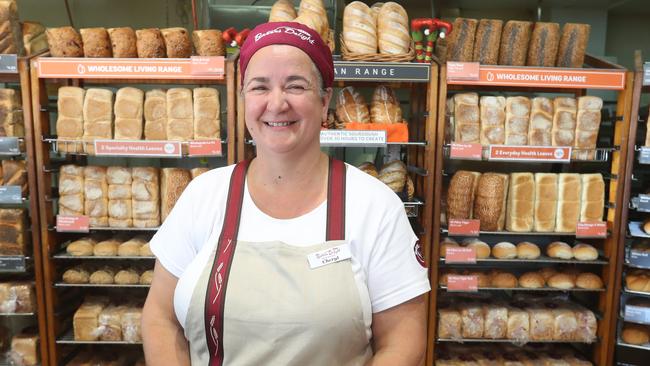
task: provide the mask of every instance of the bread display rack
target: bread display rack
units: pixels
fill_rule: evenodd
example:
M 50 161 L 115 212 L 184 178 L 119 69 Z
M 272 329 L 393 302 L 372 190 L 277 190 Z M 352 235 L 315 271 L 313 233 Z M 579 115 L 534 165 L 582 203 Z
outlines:
M 650 182 L 649 168 L 650 160 L 650 142 L 648 138 L 648 107 L 641 105 L 642 96 L 650 95 L 650 64 L 644 63 L 641 52 L 636 50 L 633 97 L 631 107 L 631 121 L 626 162 L 626 176 L 621 219 L 623 224 L 619 232 L 621 245 L 618 249 L 619 262 L 615 290 L 618 296 L 612 305 L 613 311 L 619 315 L 617 327 L 611 330 L 617 334 L 615 360 L 617 364 L 640 365 L 647 363 L 647 358 L 650 353 L 650 309 L 647 304 L 650 299 L 650 287 L 646 284 L 650 270 L 650 258 L 648 242 L 650 228 L 643 228 L 650 215 L 650 205 L 648 205 Z
M 30 64 L 31 57 L 20 57 L 3 53 L 0 57 L 0 80 L 4 88 L 15 89 L 20 102 L 19 109 L 12 112 L 22 114 L 24 126 L 24 137 L 0 137 L 0 158 L 4 161 L 24 162 L 23 172 L 16 171 L 23 186 L 3 184 L 0 188 L 0 209 L 24 209 L 26 213 L 22 236 L 23 243 L 16 243 L 11 240 L 15 233 L 3 233 L 2 246 L 12 246 L 11 252 L 16 250 L 15 244 L 25 247 L 24 253 L 0 254 L 0 277 L 4 283 L 10 280 L 26 281 L 33 285 L 35 295 L 34 312 L 24 312 L 3 311 L 0 315 L 3 325 L 11 328 L 10 336 L 24 327 L 31 327 L 30 332 L 41 336 L 37 352 L 42 364 L 48 364 L 48 352 L 44 336 L 46 332 L 46 310 L 44 289 L 41 285 L 43 281 L 40 228 L 38 213 L 36 165 L 33 139 L 31 101 Z M 2 230 L 14 229 L 14 223 L 6 222 L 4 217 Z M 7 106 L 3 105 L 3 122 L 11 112 L 6 110 Z M 11 364 L 9 359 L 1 357 L 0 365 Z
M 440 63 L 434 180 L 433 226 L 430 279 L 433 289 L 430 299 L 427 364 L 434 364 L 449 343 L 484 343 L 487 350 L 490 343 L 529 343 L 542 347 L 547 343 L 565 343 L 571 345 L 577 353 L 597 365 L 611 365 L 617 314 L 610 309 L 617 295 L 615 283 L 619 243 L 618 232 L 622 225 L 620 214 L 623 201 L 624 176 L 632 90 L 632 74 L 620 66 L 586 55 L 584 68 L 576 69 L 499 66 L 460 62 Z M 536 309 L 559 314 L 567 308 L 573 322 L 587 312 L 593 320 L 591 337 L 555 337 L 565 323 L 556 318 L 552 336 L 538 337 L 527 329 L 525 339 L 497 336 L 444 338 L 439 335 L 441 312 L 466 310 L 470 315 L 472 304 L 522 311 L 530 316 L 540 316 Z M 587 121 L 601 127 L 583 133 L 598 143 L 594 147 L 551 146 L 551 125 L 563 128 L 564 101 L 572 104 L 573 135 L 582 133 L 579 126 Z M 579 99 L 595 88 L 616 92 L 617 103 L 609 106 L 612 112 L 590 110 L 594 98 Z M 545 121 L 547 129 L 532 137 L 542 146 L 520 146 L 516 134 L 523 134 L 527 142 L 529 119 L 536 127 Z M 508 145 L 490 145 L 491 133 L 505 133 L 511 139 Z M 577 100 L 539 98 L 541 93 L 570 97 Z M 494 120 L 500 120 L 505 130 L 492 129 Z M 515 126 L 522 121 L 526 125 L 524 132 Z M 541 173 L 576 173 L 568 175 L 547 175 Z M 551 249 L 551 242 L 566 242 Z M 498 277 L 502 285 L 493 286 Z M 580 251 L 587 247 L 590 255 Z
M 73 314 L 79 313 L 81 301 L 95 302 L 108 311 L 121 303 L 107 303 L 105 296 L 126 301 L 129 309 L 141 307 L 149 287 L 147 283 L 119 282 L 72 282 L 64 280 L 66 271 L 74 271 L 82 277 L 90 268 L 93 275 L 104 271 L 110 275 L 132 271 L 139 275 L 152 269 L 155 258 L 151 252 L 130 254 L 99 254 L 69 251 L 71 244 L 86 242 L 86 237 L 108 241 L 118 238 L 122 242 L 137 238 L 146 242 L 156 231 L 171 207 L 161 207 L 159 203 L 163 200 L 159 181 L 175 181 L 164 177 L 164 168 L 183 168 L 189 180 L 189 167 L 202 171 L 235 162 L 235 65 L 238 54 L 221 57 L 162 58 L 158 59 L 130 58 L 54 58 L 47 54 L 32 60 L 31 80 L 34 135 L 40 210 L 40 234 L 43 239 L 42 253 L 48 328 L 40 333 L 46 334 L 51 366 L 65 364 L 83 349 L 93 350 L 121 346 L 126 353 L 141 352 L 141 340 L 82 340 L 73 333 Z M 157 225 L 148 224 L 137 228 L 128 220 L 129 225 L 99 224 L 90 216 L 68 214 L 59 215 L 61 194 L 58 188 L 61 175 L 84 166 L 86 189 L 89 183 L 88 170 L 90 166 L 109 166 L 117 172 L 121 167 L 142 167 L 141 172 L 153 172 L 156 200 L 149 202 L 151 209 L 162 214 Z M 117 118 L 127 118 L 113 115 L 113 108 L 117 109 L 117 98 L 126 104 L 120 113 L 125 113 L 129 100 L 125 93 L 135 90 L 126 86 L 148 91 L 163 101 L 182 96 L 186 102 L 185 91 L 175 88 L 207 87 L 217 89 L 218 106 L 215 113 L 220 121 L 221 140 L 182 140 L 178 138 L 166 140 L 117 139 Z M 110 132 L 115 127 L 116 135 L 111 138 L 64 138 L 58 135 L 57 122 L 72 117 L 58 114 L 61 107 L 58 96 L 64 95 L 64 103 L 76 102 L 75 95 L 62 94 L 61 87 L 83 87 L 82 98 L 87 103 L 90 88 L 94 88 L 96 95 L 103 89 L 118 90 L 116 98 L 111 94 L 106 98 L 110 103 L 105 115 L 110 114 Z M 189 100 L 196 110 L 199 96 L 196 91 L 189 90 Z M 84 119 L 88 115 L 94 99 L 84 105 Z M 148 99 L 139 107 L 140 122 Z M 129 168 L 128 200 L 130 204 L 131 172 Z M 160 178 L 157 170 L 147 170 L 149 166 L 162 168 Z M 174 202 L 183 190 L 175 192 Z M 154 89 L 169 89 L 161 94 Z M 169 185 L 170 192 L 177 185 Z M 106 181 L 101 189 L 106 190 Z

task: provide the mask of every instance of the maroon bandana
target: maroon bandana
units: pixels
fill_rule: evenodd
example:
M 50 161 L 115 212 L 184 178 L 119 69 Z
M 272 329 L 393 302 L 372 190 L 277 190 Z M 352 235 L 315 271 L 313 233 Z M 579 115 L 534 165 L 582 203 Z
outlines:
M 325 87 L 331 87 L 334 79 L 334 71 L 332 55 L 330 50 L 316 31 L 302 24 L 294 22 L 273 22 L 259 25 L 253 29 L 245 41 L 240 50 L 240 57 L 241 81 L 243 85 L 246 70 L 248 63 L 254 54 L 260 49 L 270 45 L 281 44 L 290 45 L 300 49 L 308 55 L 317 67 L 321 74 L 323 81 Z

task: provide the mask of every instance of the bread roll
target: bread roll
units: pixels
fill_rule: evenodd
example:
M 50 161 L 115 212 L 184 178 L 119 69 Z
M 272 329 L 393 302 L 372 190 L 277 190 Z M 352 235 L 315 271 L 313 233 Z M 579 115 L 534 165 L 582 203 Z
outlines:
M 480 122 L 479 101 L 478 94 L 474 93 L 459 93 L 454 95 L 454 115 L 455 125 L 454 140 L 455 142 L 478 143 L 480 142 Z
M 492 19 L 481 19 L 478 24 L 478 27 L 476 33 L 472 61 L 474 62 L 478 62 L 483 65 L 495 65 L 498 63 L 499 49 L 503 24 L 504 21 Z
M 528 139 L 529 123 L 531 107 L 531 102 L 529 98 L 523 97 L 508 97 L 506 100 L 506 111 L 505 134 L 505 145 L 528 145 Z
M 193 88 L 193 104 L 194 126 L 194 139 L 198 140 L 207 139 L 216 139 L 220 140 L 220 133 L 221 113 L 219 91 L 214 88 L 209 88 Z
M 479 179 L 474 206 L 473 217 L 480 220 L 480 229 L 484 231 L 500 231 L 504 229 L 506 218 L 506 204 L 509 180 L 508 175 L 496 173 L 484 173 Z
M 139 283 L 143 285 L 151 285 L 153 277 L 153 270 L 147 270 L 142 273 L 139 280 Z
M 117 249 L 121 241 L 114 239 L 107 240 L 101 241 L 94 245 L 93 252 L 94 256 L 117 256 Z
M 80 29 L 83 46 L 83 52 L 85 57 L 93 58 L 104 57 L 112 57 L 112 49 L 108 33 L 105 28 L 97 27 L 99 28 L 84 28 Z
M 67 26 L 56 28 L 48 28 L 46 31 L 47 41 L 50 53 L 52 57 L 84 57 L 82 38 L 73 27 Z
M 498 259 L 512 259 L 517 258 L 517 248 L 514 244 L 507 242 L 500 242 L 495 245 L 492 250 L 492 256 Z
M 407 170 L 406 166 L 401 160 L 395 160 L 388 163 L 383 166 L 379 173 L 378 179 L 388 186 L 392 190 L 397 193 L 399 193 L 403 191 L 406 185 L 407 179 Z
M 343 15 L 343 29 L 342 36 L 345 46 L 349 52 L 364 54 L 374 54 L 378 52 L 377 27 L 377 19 L 373 15 L 369 7 L 361 1 L 353 1 L 345 7 Z
M 629 344 L 636 345 L 645 345 L 650 343 L 650 328 L 646 325 L 635 324 L 629 323 L 625 323 L 621 332 L 621 337 L 624 342 Z
M 547 282 L 549 287 L 566 290 L 567 289 L 571 289 L 575 287 L 575 282 L 571 276 L 563 273 L 557 273 L 549 278 Z
M 468 248 L 474 249 L 477 259 L 485 259 L 490 257 L 491 251 L 490 246 L 486 243 L 477 239 L 470 239 L 469 241 L 462 243 Z
M 440 250 L 439 254 L 440 258 L 445 258 L 446 256 L 447 248 L 457 248 L 461 246 L 454 240 L 446 237 L 443 240 L 440 244 Z
M 115 270 L 110 267 L 105 267 L 100 269 L 99 269 L 92 273 L 89 280 L 90 284 L 113 284 L 114 280 Z
M 533 173 L 511 173 L 510 178 L 507 208 L 506 230 L 514 232 L 529 232 L 533 230 L 534 216 L 534 203 L 535 185 Z
M 395 2 L 387 2 L 380 8 L 377 20 L 378 48 L 380 54 L 404 54 L 408 53 L 411 41 L 408 15 L 406 11 L 402 6 Z
M 573 173 L 560 173 L 559 175 L 558 188 L 558 200 L 557 213 L 556 232 L 575 232 L 578 221 L 580 217 L 582 188 L 580 175 Z
M 293 21 L 297 16 L 294 5 L 292 0 L 278 0 L 272 5 L 268 21 L 271 22 L 286 22 Z
M 85 284 L 89 283 L 90 273 L 85 267 L 81 266 L 76 266 L 66 270 L 62 275 L 62 279 L 64 283 L 73 284 Z
M 521 242 L 516 245 L 517 251 L 517 258 L 522 259 L 536 259 L 540 257 L 541 253 L 540 248 L 536 244 L 529 242 Z
M 343 123 L 355 122 L 362 123 L 369 123 L 370 121 L 368 107 L 362 95 L 352 86 L 347 86 L 339 91 L 336 106 L 336 115 L 338 120 Z
M 577 108 L 576 100 L 574 98 L 562 97 L 558 97 L 553 100 L 554 106 L 554 112 L 552 134 L 552 146 L 573 146 L 575 139 L 576 118 Z
M 162 58 L 166 57 L 166 51 L 164 39 L 159 28 L 148 28 L 146 29 L 140 29 L 136 31 L 136 46 L 138 58 Z
M 191 180 L 191 177 L 188 170 L 176 168 L 163 168 L 161 171 L 161 220 L 164 221 L 181 195 L 185 188 Z
M 532 107 L 530 115 L 528 135 L 528 144 L 534 146 L 551 146 L 552 142 L 553 112 L 553 103 L 549 98 L 541 97 L 536 97 L 532 99 Z
M 399 101 L 392 88 L 384 85 L 381 85 L 375 88 L 372 100 L 370 112 L 371 122 L 376 123 L 387 124 L 400 123 L 403 121 L 402 112 Z
M 144 92 L 139 89 L 131 87 L 124 87 L 117 90 L 114 108 L 115 120 L 115 134 L 114 138 L 118 140 L 138 140 L 142 138 L 143 126 L 142 120 L 143 116 Z
M 575 259 L 580 260 L 585 260 L 592 261 L 597 260 L 599 255 L 597 250 L 593 246 L 584 243 L 580 243 L 575 245 L 572 249 L 573 255 Z
M 358 169 L 376 178 L 378 178 L 378 172 L 374 164 L 370 162 L 365 162 L 358 166 Z
M 447 61 L 471 62 L 473 59 L 475 39 L 478 22 L 476 19 L 460 18 L 456 18 L 453 23 L 452 29 L 454 30 L 449 35 L 447 42 L 447 52 L 446 57 Z
M 574 146 L 573 158 L 576 159 L 586 160 L 595 158 L 595 151 L 589 151 L 596 148 L 601 119 L 601 111 L 603 103 L 601 98 L 593 96 L 583 96 L 578 99 L 578 109 L 576 121 L 576 128 Z
M 503 28 L 503 32 L 501 38 L 501 44 L 499 54 L 499 65 L 525 66 L 527 54 L 533 23 L 526 21 L 519 21 L 511 20 L 506 22 Z
M 558 176 L 554 173 L 535 173 L 535 187 L 534 220 L 534 231 L 539 232 L 553 232 L 555 229 L 558 193 Z
M 566 243 L 558 241 L 549 244 L 546 251 L 547 255 L 552 258 L 565 259 L 569 260 L 573 258 L 573 252 L 571 247 Z
M 520 276 L 518 280 L 519 286 L 525 288 L 543 288 L 546 282 L 544 278 L 540 273 L 534 272 L 527 272 Z
M 112 28 L 108 29 L 108 32 L 111 42 L 113 57 L 118 58 L 137 58 L 137 40 L 136 35 L 133 29 L 129 27 L 121 27 L 119 28 Z
M 185 28 L 177 27 L 172 28 L 166 28 L 161 30 L 165 43 L 165 47 L 168 58 L 189 58 L 192 53 L 192 47 L 188 33 Z
M 98 243 L 94 239 L 87 237 L 71 242 L 66 248 L 66 252 L 71 255 L 76 256 L 92 256 L 94 252 L 94 246 Z
M 562 30 L 562 35 L 560 40 L 556 66 L 561 67 L 567 67 L 578 68 L 582 67 L 590 33 L 590 25 L 586 24 L 565 23 Z
M 207 29 L 205 30 L 194 30 L 192 33 L 192 40 L 196 54 L 200 56 L 226 56 L 226 46 L 223 40 L 221 31 L 216 29 Z
M 484 96 L 480 98 L 480 126 L 481 130 L 480 141 L 481 145 L 499 145 L 505 143 L 505 124 L 506 112 L 505 114 L 506 101 L 505 97 Z
M 560 27 L 558 23 L 554 23 L 536 22 L 533 29 L 528 50 L 527 60 L 526 64 L 529 66 L 533 66 L 554 67 L 556 62 L 557 54 L 560 38 Z
M 146 257 L 153 257 L 154 255 L 150 248 L 150 244 L 147 242 L 140 247 L 139 252 L 139 256 Z
M 518 284 L 517 278 L 513 274 L 505 272 L 497 272 L 492 274 L 491 279 L 490 286 L 496 288 L 517 288 Z
M 124 269 L 126 270 L 121 270 L 117 272 L 114 278 L 115 283 L 118 284 L 139 284 L 140 276 L 135 270 L 131 269 Z
M 143 113 L 145 121 L 144 128 L 144 138 L 147 140 L 167 140 L 166 128 L 167 122 L 166 92 L 159 89 L 154 89 L 146 92 L 145 97 Z
M 477 279 L 477 283 L 479 288 L 485 288 L 490 286 L 490 277 L 487 273 L 480 271 L 471 271 L 469 272 L 465 272 L 464 275 L 471 276 L 475 276 Z
M 577 278 L 575 282 L 578 288 L 587 289 L 602 289 L 604 286 L 602 279 L 598 275 L 591 273 L 581 273 Z
M 192 139 L 194 133 L 193 128 L 193 112 L 192 91 L 186 88 L 170 88 L 166 94 L 167 120 L 166 131 L 167 139 L 175 141 L 188 141 Z
M 473 209 L 476 190 L 481 174 L 477 172 L 458 170 L 452 177 L 449 187 L 447 197 L 447 219 L 471 219 L 473 216 Z

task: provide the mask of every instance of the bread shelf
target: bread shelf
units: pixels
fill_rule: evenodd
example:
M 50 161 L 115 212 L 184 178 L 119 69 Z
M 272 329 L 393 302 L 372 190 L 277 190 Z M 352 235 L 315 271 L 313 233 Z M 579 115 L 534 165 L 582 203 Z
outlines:
M 634 291 L 630 290 L 626 287 L 624 287 L 623 292 L 624 294 L 636 296 L 649 297 L 650 299 L 650 292 L 646 292 Z
M 479 235 L 493 235 L 516 236 L 540 236 L 567 237 L 576 236 L 576 233 L 547 232 L 521 232 L 499 231 L 479 231 Z M 448 228 L 441 228 L 441 233 L 445 234 L 449 234 Z M 608 231 L 608 238 L 612 233 Z M 596 239 L 602 239 L 604 238 L 594 237 Z M 590 237 L 580 237 L 587 239 Z M 467 236 L 465 235 L 457 235 L 460 236 Z M 449 236 L 455 236 L 454 234 Z
M 618 342 L 617 340 L 617 345 L 619 346 L 637 349 L 639 350 L 650 351 L 650 343 L 643 345 L 635 345 L 629 344 L 625 342 L 619 338 Z
M 128 232 L 132 231 L 143 232 L 153 232 L 157 231 L 160 227 L 144 228 L 139 228 L 131 227 L 127 228 L 111 227 L 94 227 L 92 226 L 88 228 L 90 232 L 95 231 L 107 231 Z M 54 231 L 58 231 L 55 225 L 50 228 Z
M 571 260 L 558 259 L 543 256 L 537 259 L 499 259 L 493 258 L 479 259 L 475 260 L 478 265 L 483 263 L 490 264 L 523 264 L 521 265 L 530 264 L 569 264 L 592 265 L 605 265 L 609 262 L 605 259 L 600 259 L 591 261 Z M 438 261 L 442 264 L 450 266 L 457 265 L 462 265 L 464 266 L 471 265 L 471 263 L 446 263 L 443 257 Z
M 28 313 L 0 313 L 0 317 L 31 317 L 36 315 L 36 313 L 32 312 Z
M 56 344 L 82 344 L 105 345 L 142 345 L 142 342 L 137 342 L 115 341 L 80 341 L 74 339 L 74 335 L 72 330 L 70 330 L 56 340 Z
M 508 291 L 515 291 L 538 292 L 604 292 L 607 290 L 605 288 L 599 289 L 584 289 L 580 288 L 564 289 L 553 288 L 549 287 L 539 288 L 525 288 L 521 287 L 513 288 L 505 288 L 483 287 L 479 287 L 478 292 Z M 438 290 L 448 291 L 448 290 L 446 286 L 439 286 Z M 465 291 L 450 291 L 448 292 L 463 292 L 467 292 Z
M 79 284 L 59 283 L 55 283 L 54 286 L 59 288 L 70 287 L 96 288 L 149 288 L 151 285 L 135 284 Z
M 78 260 L 150 260 L 154 260 L 157 258 L 154 256 L 78 256 L 69 254 L 66 252 L 62 252 L 51 256 L 55 259 Z
M 458 339 L 452 339 L 436 338 L 436 342 L 467 343 L 505 343 L 520 344 L 524 343 L 528 344 L 533 343 L 565 344 L 592 344 L 598 341 L 590 342 L 579 341 L 561 340 L 532 340 L 520 341 L 509 339 L 470 339 L 466 338 Z

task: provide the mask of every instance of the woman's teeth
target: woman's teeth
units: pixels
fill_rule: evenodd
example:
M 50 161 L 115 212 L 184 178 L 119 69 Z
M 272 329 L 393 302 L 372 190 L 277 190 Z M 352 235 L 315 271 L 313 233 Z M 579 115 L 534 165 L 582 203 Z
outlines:
M 283 127 L 288 126 L 294 123 L 296 121 L 291 121 L 287 122 L 264 122 L 268 125 L 272 127 Z

